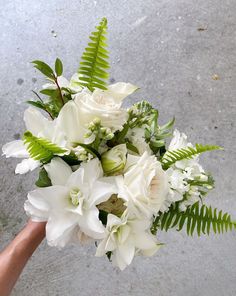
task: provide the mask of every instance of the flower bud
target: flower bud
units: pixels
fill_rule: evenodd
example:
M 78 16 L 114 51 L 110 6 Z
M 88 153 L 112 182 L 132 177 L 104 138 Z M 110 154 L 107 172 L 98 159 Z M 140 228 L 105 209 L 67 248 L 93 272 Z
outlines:
M 101 119 L 96 117 L 93 121 L 94 124 L 96 125 L 100 125 L 101 123 Z
M 126 159 L 127 149 L 125 144 L 121 144 L 116 146 L 102 154 L 101 158 L 101 162 L 103 169 L 104 173 L 108 175 L 116 175 L 120 173 L 124 168 L 126 163 Z
M 105 140 L 111 140 L 114 136 L 114 134 L 112 133 L 110 133 L 105 136 Z

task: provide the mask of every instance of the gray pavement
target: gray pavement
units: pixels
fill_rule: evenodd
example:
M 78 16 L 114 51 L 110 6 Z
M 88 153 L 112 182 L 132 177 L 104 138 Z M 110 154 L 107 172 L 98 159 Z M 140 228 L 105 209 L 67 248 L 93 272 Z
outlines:
M 31 97 L 31 89 L 36 90 L 40 88 L 42 81 L 41 77 L 32 67 L 29 62 L 35 59 L 42 59 L 51 64 L 57 56 L 63 60 L 66 74 L 69 78 L 77 69 L 79 58 L 86 43 L 88 35 L 101 17 L 106 16 L 109 22 L 109 40 L 111 55 L 111 81 L 128 81 L 140 86 L 141 90 L 126 101 L 127 105 L 143 98 L 148 99 L 160 110 L 160 121 L 163 123 L 175 114 L 177 127 L 188 134 L 193 142 L 218 144 L 225 146 L 225 151 L 205 155 L 202 159 L 205 169 L 214 172 L 217 188 L 210 194 L 208 202 L 236 216 L 236 173 L 235 126 L 236 112 L 236 0 L 174 0 L 86 1 L 0 0 L 0 71 L 1 75 L 0 88 L 0 145 L 19 137 L 24 130 L 22 116 L 26 106 L 24 102 Z M 159 233 L 159 239 L 166 244 L 154 258 L 136 258 L 131 266 L 123 272 L 118 271 L 104 258 L 93 257 L 95 246 L 71 246 L 60 251 L 49 247 L 44 242 L 28 264 L 13 292 L 13 296 L 85 296 L 89 295 L 182 296 L 236 296 L 236 232 L 207 237 L 187 237 L 185 232 L 178 232 Z M 27 193 L 33 186 L 36 173 L 22 176 L 14 176 L 14 169 L 17 161 L 13 159 L 7 160 L 3 156 L 0 160 L 0 249 L 6 245 L 22 227 L 27 219 L 23 210 L 23 204 Z

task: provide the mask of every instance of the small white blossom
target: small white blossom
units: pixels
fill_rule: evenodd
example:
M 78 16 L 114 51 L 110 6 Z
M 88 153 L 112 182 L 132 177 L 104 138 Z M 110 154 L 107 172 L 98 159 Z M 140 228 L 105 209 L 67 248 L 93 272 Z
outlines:
M 188 181 L 197 180 L 202 180 L 207 181 L 208 179 L 202 167 L 198 162 L 199 160 L 198 156 L 196 156 L 191 159 L 186 159 L 178 161 L 169 168 L 166 172 L 169 178 L 170 191 L 166 199 L 161 208 L 162 213 L 163 212 L 167 211 L 171 204 L 177 201 L 182 201 L 180 204 L 180 209 L 185 210 L 187 206 L 192 204 L 198 201 L 200 197 L 200 194 L 197 186 L 191 186 Z M 183 133 L 181 133 L 175 129 L 173 138 L 170 143 L 168 151 L 171 151 L 187 147 L 193 147 L 192 144 L 187 141 L 187 136 Z

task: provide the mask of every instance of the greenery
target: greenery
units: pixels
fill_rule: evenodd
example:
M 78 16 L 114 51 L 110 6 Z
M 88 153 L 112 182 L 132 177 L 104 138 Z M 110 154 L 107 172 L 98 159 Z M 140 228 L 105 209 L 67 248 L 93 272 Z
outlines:
M 63 65 L 61 60 L 58 57 L 55 62 L 55 67 L 54 71 L 49 65 L 42 61 L 38 60 L 33 61 L 34 67 L 42 73 L 49 81 L 54 87 L 46 89 L 43 89 L 39 92 L 47 97 L 43 99 L 39 96 L 39 94 L 33 91 L 36 96 L 38 100 L 36 101 L 30 100 L 26 102 L 30 104 L 47 112 L 52 119 L 58 116 L 61 109 L 65 103 L 72 99 L 70 90 L 66 88 L 61 88 L 58 81 L 58 77 L 63 74 Z
M 63 149 L 52 143 L 48 140 L 43 138 L 39 138 L 33 135 L 28 131 L 24 133 L 23 139 L 31 158 L 35 159 L 33 160 L 38 160 L 44 163 L 48 162 L 52 159 L 54 155 L 59 155 L 64 154 L 68 150 Z
M 158 126 L 158 110 L 152 107 L 150 103 L 146 101 L 142 101 L 133 105 L 129 110 L 129 116 L 127 121 L 124 125 L 122 130 L 115 133 L 111 141 L 108 142 L 108 146 L 113 147 L 119 144 L 126 143 L 128 149 L 136 153 L 139 153 L 136 147 L 132 145 L 127 137 L 127 132 L 128 134 L 129 129 L 139 128 L 143 128 L 145 131 L 145 140 L 149 145 L 153 152 L 157 156 L 162 155 L 166 151 L 164 147 L 165 147 L 165 139 L 172 135 L 171 130 L 174 124 L 174 118 L 166 124 L 162 126 Z
M 215 150 L 221 150 L 223 149 L 219 146 L 213 145 L 208 145 L 196 144 L 195 147 L 191 147 L 189 146 L 184 148 L 173 150 L 168 150 L 164 155 L 162 158 L 162 164 L 164 169 L 167 169 L 176 162 L 185 159 L 190 159 L 197 155 L 202 153 L 205 152 Z
M 208 194 L 209 190 L 212 190 L 214 187 L 214 181 L 213 177 L 209 174 L 204 174 L 207 178 L 206 180 L 202 180 L 201 177 L 195 177 L 195 179 L 193 180 L 187 179 L 187 183 L 191 186 L 197 186 L 198 190 L 198 191 L 200 194 L 201 198 Z
M 146 124 L 150 124 L 154 119 L 157 120 L 158 118 L 158 110 L 154 109 L 151 104 L 147 101 L 143 100 L 143 101 L 137 103 L 132 106 L 129 110 L 129 116 L 128 120 L 129 128 L 141 127 Z
M 39 173 L 39 177 L 37 181 L 35 183 L 36 186 L 39 187 L 45 187 L 52 186 L 52 184 L 50 178 L 48 176 L 47 171 L 43 168 L 42 167 Z
M 177 202 L 170 207 L 168 212 L 162 213 L 159 214 L 154 221 L 151 231 L 155 234 L 158 228 L 159 229 L 167 231 L 172 228 L 176 228 L 178 231 L 182 230 L 183 226 L 186 225 L 188 235 L 193 235 L 194 231 L 197 231 L 198 237 L 202 234 L 209 234 L 212 229 L 216 233 L 222 233 L 225 231 L 232 230 L 233 228 L 236 229 L 236 222 L 231 220 L 231 218 L 229 214 L 218 210 L 211 207 L 207 207 L 206 205 L 201 205 L 199 201 L 188 207 L 187 207 L 186 211 L 180 211 L 179 207 Z
M 108 58 L 109 58 L 108 54 L 106 40 L 107 40 L 106 36 L 107 30 L 107 19 L 103 18 L 100 23 L 96 28 L 96 31 L 92 32 L 89 38 L 90 38 L 91 42 L 89 42 L 82 55 L 80 65 L 78 72 L 80 76 L 81 85 L 87 87 L 91 92 L 95 88 L 106 89 L 106 81 L 109 77 L 107 70 L 109 67 Z
M 61 76 L 63 72 L 63 65 L 60 59 L 58 57 L 55 62 L 55 71 L 57 75 L 57 76 Z

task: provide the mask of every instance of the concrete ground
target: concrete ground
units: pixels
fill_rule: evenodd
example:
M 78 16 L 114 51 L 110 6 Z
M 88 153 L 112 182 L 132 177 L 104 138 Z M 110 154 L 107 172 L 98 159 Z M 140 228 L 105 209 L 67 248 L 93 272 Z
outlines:
M 111 82 L 120 81 L 131 82 L 140 86 L 142 90 L 127 100 L 127 105 L 142 98 L 149 99 L 160 111 L 160 121 L 163 123 L 175 114 L 177 127 L 188 134 L 193 142 L 218 144 L 225 146 L 225 151 L 208 154 L 201 158 L 206 169 L 215 173 L 216 188 L 209 197 L 208 202 L 236 216 L 235 174 L 236 160 L 235 144 L 236 94 L 235 84 L 236 78 L 236 0 L 174 0 L 86 1 L 0 0 L 0 71 L 1 75 L 0 88 L 0 120 L 1 124 L 0 137 L 0 144 L 19 138 L 24 130 L 23 112 L 26 107 L 24 101 L 31 98 L 31 90 L 40 89 L 42 79 L 29 62 L 35 59 L 42 59 L 51 64 L 58 55 L 63 61 L 68 78 L 76 71 L 81 53 L 86 44 L 88 35 L 102 16 L 107 16 L 109 23 L 109 40 L 111 55 Z M 147 259 L 143 258 L 136 258 L 131 266 L 123 272 L 118 271 L 104 258 L 94 258 L 94 245 L 88 247 L 76 246 L 66 248 L 61 251 L 47 246 L 44 242 L 30 261 L 15 288 L 12 296 L 68 296 L 107 295 L 194 296 L 236 296 L 236 232 L 208 237 L 187 237 L 185 232 L 178 232 L 159 233 L 159 239 L 166 244 L 155 257 Z M 27 219 L 23 210 L 23 204 L 27 193 L 33 186 L 37 173 L 24 176 L 14 176 L 14 170 L 17 160 L 1 157 L 0 170 L 0 248 L 4 247 L 22 227 Z

